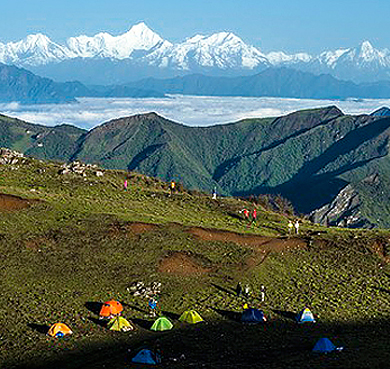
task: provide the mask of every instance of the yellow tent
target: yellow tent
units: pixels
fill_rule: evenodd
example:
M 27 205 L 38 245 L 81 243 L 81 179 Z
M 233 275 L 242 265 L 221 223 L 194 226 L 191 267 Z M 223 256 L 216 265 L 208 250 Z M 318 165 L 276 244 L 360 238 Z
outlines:
M 204 320 L 202 318 L 196 311 L 192 310 L 188 310 L 190 311 L 186 311 L 180 316 L 179 321 L 195 324 Z
M 69 335 L 73 333 L 70 328 L 66 325 L 62 323 L 54 323 L 50 328 L 47 334 L 53 337 L 61 337 L 67 335 Z
M 127 331 L 133 330 L 134 328 L 129 321 L 124 318 L 120 316 L 117 317 L 113 318 L 112 318 L 107 325 L 110 330 L 126 332 Z

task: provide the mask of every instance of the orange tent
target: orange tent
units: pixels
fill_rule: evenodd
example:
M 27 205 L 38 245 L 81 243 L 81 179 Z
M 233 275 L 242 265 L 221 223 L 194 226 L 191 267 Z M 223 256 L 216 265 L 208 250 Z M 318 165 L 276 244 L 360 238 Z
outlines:
M 110 318 L 121 313 L 123 311 L 123 307 L 120 302 L 113 300 L 111 300 L 104 303 L 100 311 L 100 318 Z
M 70 328 L 66 325 L 62 323 L 54 323 L 50 328 L 47 334 L 53 337 L 61 337 L 67 335 L 69 335 L 73 333 Z

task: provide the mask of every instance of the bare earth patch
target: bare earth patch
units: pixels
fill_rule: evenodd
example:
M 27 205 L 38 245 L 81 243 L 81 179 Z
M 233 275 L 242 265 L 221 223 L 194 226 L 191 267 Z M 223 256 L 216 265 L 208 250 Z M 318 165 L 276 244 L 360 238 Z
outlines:
M 31 200 L 24 199 L 20 197 L 6 194 L 0 194 L 0 211 L 14 211 L 23 209 L 28 207 L 32 202 Z
M 122 237 L 123 235 L 130 236 L 137 236 L 149 231 L 151 231 L 157 228 L 157 226 L 153 224 L 143 223 L 139 222 L 135 222 L 133 223 L 121 223 L 123 224 L 118 223 L 112 224 L 110 227 L 109 232 L 112 237 Z
M 157 226 L 153 224 L 152 224 L 137 222 L 138 223 L 133 223 L 129 224 L 126 228 L 133 233 L 137 235 L 156 229 Z
M 159 272 L 167 273 L 184 276 L 189 275 L 198 274 L 202 274 L 210 272 L 211 268 L 206 268 L 200 265 L 196 258 L 181 252 L 176 252 L 162 259 L 160 263 L 158 268 Z
M 204 241 L 211 241 L 232 242 L 242 246 L 250 248 L 253 252 L 246 261 L 246 267 L 251 268 L 260 265 L 267 257 L 270 252 L 282 253 L 297 249 L 303 249 L 308 246 L 304 240 L 297 238 L 274 238 L 252 235 L 241 234 L 232 232 L 209 229 L 205 229 L 196 227 L 189 228 L 189 233 L 193 235 L 197 238 Z

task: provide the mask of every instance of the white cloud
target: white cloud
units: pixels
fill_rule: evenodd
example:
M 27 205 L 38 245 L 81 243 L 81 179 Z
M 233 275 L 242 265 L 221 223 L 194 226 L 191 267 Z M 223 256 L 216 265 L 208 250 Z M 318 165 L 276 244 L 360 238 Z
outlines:
M 383 106 L 390 106 L 390 99 L 374 100 L 348 100 L 344 101 L 271 98 L 218 97 L 206 97 L 173 95 L 168 98 L 153 98 L 137 99 L 131 98 L 111 99 L 102 99 L 86 98 L 80 99 L 78 104 L 23 105 L 15 103 L 0 104 L 0 113 L 34 123 L 38 123 L 51 126 L 66 123 L 89 129 L 102 123 L 112 119 L 153 111 L 171 120 L 191 126 L 206 126 L 232 122 L 246 118 L 277 116 L 283 115 L 297 110 L 334 105 L 338 106 L 344 113 L 355 114 L 367 114 Z

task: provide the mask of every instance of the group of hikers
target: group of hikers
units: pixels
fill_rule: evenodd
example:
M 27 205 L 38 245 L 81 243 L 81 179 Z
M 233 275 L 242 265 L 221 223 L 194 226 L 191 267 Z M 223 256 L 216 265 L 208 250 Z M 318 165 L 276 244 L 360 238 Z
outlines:
M 243 287 L 241 284 L 241 282 L 238 282 L 238 283 L 235 290 L 237 297 L 241 297 L 241 296 L 245 298 L 249 298 L 251 294 L 251 291 L 249 285 L 247 284 Z M 261 285 L 260 290 L 260 301 L 263 302 L 265 301 L 265 286 L 263 285 Z
M 252 225 L 256 225 L 257 223 L 257 211 L 256 206 L 251 212 L 246 208 L 245 208 L 240 211 L 244 216 L 244 218 L 248 223 L 247 227 L 250 227 Z M 300 225 L 299 220 L 297 220 L 293 223 L 294 222 L 290 220 L 288 224 L 288 229 L 290 236 L 292 233 L 299 234 L 299 229 Z M 171 196 L 175 193 L 177 189 L 176 183 L 173 179 L 169 184 L 169 186 L 170 196 Z M 217 199 L 217 193 L 216 188 L 214 188 L 212 194 L 212 199 L 215 200 Z M 128 189 L 128 182 L 126 178 L 124 181 L 124 190 L 127 191 Z
M 248 209 L 245 208 L 240 211 L 243 213 L 244 217 L 245 220 L 248 221 L 248 227 L 252 224 L 256 224 L 257 220 L 257 210 L 255 207 L 251 213 Z
M 288 224 L 289 235 L 290 234 L 292 234 L 295 227 L 295 234 L 299 234 L 299 229 L 300 225 L 299 220 L 296 220 L 294 224 L 291 220 L 290 220 Z

